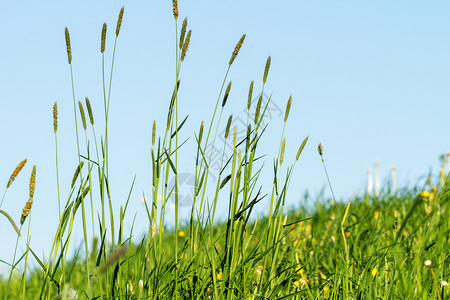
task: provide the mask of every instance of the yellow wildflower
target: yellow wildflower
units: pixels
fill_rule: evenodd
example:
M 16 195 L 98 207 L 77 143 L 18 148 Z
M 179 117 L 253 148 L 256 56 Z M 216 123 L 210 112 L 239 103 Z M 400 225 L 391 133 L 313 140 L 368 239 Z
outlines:
M 435 194 L 437 192 L 437 188 L 438 187 L 434 186 L 433 185 L 432 190 Z
M 400 214 L 399 214 L 398 210 L 394 210 L 394 218 L 398 218 Z
M 345 237 L 348 238 L 351 236 L 350 232 L 345 232 Z
M 218 272 L 216 276 L 217 280 L 221 280 L 222 276 L 222 272 L 219 272 L 219 274 Z
M 328 299 L 329 297 L 330 290 L 328 286 L 325 286 L 323 289 L 325 299 Z
M 427 191 L 422 191 L 419 193 L 419 197 L 420 196 L 424 198 L 428 198 L 430 195 L 431 194 Z
M 261 275 L 263 270 L 263 266 L 259 266 L 255 271 L 257 274 Z
M 303 275 L 304 271 L 304 269 L 300 267 L 297 267 L 296 270 L 296 274 L 301 275 Z
M 185 236 L 185 232 L 183 231 L 179 231 L 178 234 L 179 237 L 184 237 Z
M 302 276 L 299 280 L 299 282 L 302 286 L 308 283 L 309 282 L 306 276 Z
M 373 277 L 375 277 L 377 273 L 378 270 L 375 268 L 374 267 L 371 271 L 372 278 Z
M 380 219 L 379 218 L 382 214 L 382 213 L 378 211 L 374 211 L 374 219 L 376 220 Z

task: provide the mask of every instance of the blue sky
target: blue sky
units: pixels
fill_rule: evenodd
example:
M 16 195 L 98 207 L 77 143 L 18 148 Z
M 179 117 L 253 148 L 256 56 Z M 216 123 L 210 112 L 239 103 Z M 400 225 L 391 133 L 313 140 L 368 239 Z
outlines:
M 223 128 L 229 113 L 244 119 L 249 83 L 255 79 L 255 92 L 260 90 L 266 58 L 270 55 L 272 62 L 265 91 L 283 114 L 272 114 L 266 135 L 261 143 L 260 154 L 267 154 L 261 185 L 269 193 L 273 158 L 277 154 L 286 102 L 291 94 L 293 99 L 286 135 L 286 162 L 293 162 L 301 141 L 309 134 L 310 140 L 296 167 L 288 197 L 288 206 L 298 206 L 306 189 L 314 196 L 325 186 L 326 178 L 316 149 L 319 142 L 323 143 L 325 160 L 336 197 L 347 201 L 359 184 L 365 190 L 367 169 L 379 159 L 381 179 L 387 178 L 391 164 L 396 166 L 399 185 L 421 184 L 426 174 L 439 168 L 438 156 L 450 150 L 448 137 L 450 102 L 450 25 L 448 1 L 385 1 L 248 1 L 180 1 L 178 30 L 184 17 L 188 16 L 188 26 L 192 31 L 191 45 L 182 67 L 179 107 L 183 116 L 189 114 L 183 137 L 190 137 L 202 120 L 208 123 L 232 52 L 242 34 L 248 34 L 229 75 L 233 85 L 223 118 Z M 37 166 L 35 202 L 32 211 L 31 246 L 42 255 L 49 252 L 57 222 L 57 205 L 52 106 L 58 100 L 59 112 L 58 138 L 62 200 L 67 196 L 77 160 L 70 76 L 64 39 L 64 28 L 68 27 L 71 35 L 74 77 L 77 101 L 90 97 L 100 136 L 103 105 L 101 83 L 100 31 L 104 21 L 109 25 L 105 60 L 110 63 L 116 21 L 120 8 L 125 5 L 125 13 L 117 48 L 112 91 L 110 121 L 110 166 L 113 200 L 116 208 L 125 202 L 134 174 L 136 179 L 126 224 L 128 230 L 136 212 L 136 233 L 141 234 L 147 230 L 147 219 L 140 198 L 143 192 L 150 194 L 150 163 L 151 127 L 154 119 L 159 125 L 164 123 L 175 76 L 175 28 L 170 1 L 79 1 L 72 3 L 57 1 L 24 4 L 9 1 L 0 3 L 0 97 L 0 141 L 0 182 L 6 183 L 18 162 L 28 157 L 27 166 L 9 189 L 3 207 L 17 222 L 28 195 L 28 181 L 33 164 Z M 13 246 L 16 237 L 4 217 L 0 219 L 2 243 Z M 181 171 L 190 173 L 193 165 L 192 143 L 187 143 Z M 14 248 L 1 246 L 0 259 L 11 261 Z M 81 230 L 74 232 L 74 240 L 79 241 L 83 235 Z M 180 213 L 187 218 L 189 208 L 182 208 Z M 267 203 L 261 203 L 260 210 L 264 210 Z

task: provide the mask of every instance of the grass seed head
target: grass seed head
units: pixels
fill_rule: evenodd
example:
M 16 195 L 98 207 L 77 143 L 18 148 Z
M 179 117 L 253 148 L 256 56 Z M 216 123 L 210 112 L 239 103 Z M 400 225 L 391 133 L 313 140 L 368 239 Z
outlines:
M 251 103 L 253 90 L 254 81 L 252 81 L 249 88 L 248 101 L 247 105 L 247 109 L 250 110 Z
M 238 54 L 241 48 L 246 36 L 247 35 L 243 34 L 239 41 L 236 45 L 229 62 L 229 66 L 231 66 Z
M 232 115 L 230 115 L 228 120 L 225 132 L 225 140 L 226 140 L 229 134 L 229 130 L 231 125 L 232 119 Z
M 319 143 L 318 148 L 318 153 L 319 153 L 322 158 L 323 156 L 323 148 L 321 144 L 322 143 Z M 323 158 L 322 159 L 323 161 Z
M 255 113 L 255 117 L 254 121 L 256 125 L 257 124 L 260 112 L 262 101 L 262 95 L 261 95 L 258 100 L 256 109 Z
M 26 157 L 25 159 L 20 162 L 16 167 L 11 175 L 6 187 L 9 188 L 12 183 L 15 179 L 17 175 L 18 175 L 25 165 L 27 161 Z
M 29 214 L 30 213 L 33 202 L 33 200 L 35 189 L 35 181 L 36 171 L 36 167 L 34 164 L 30 179 L 29 188 L 29 198 L 25 205 L 25 206 L 22 211 L 20 223 L 22 226 L 24 222 L 25 222 L 26 218 Z
M 199 139 L 199 144 L 201 143 L 203 132 L 204 124 L 203 120 L 200 126 L 199 135 L 198 141 Z
M 291 105 L 292 97 L 293 96 L 290 96 L 286 106 L 286 108 L 284 122 L 285 124 L 289 115 Z
M 177 19 L 179 14 L 178 9 L 178 2 L 177 0 L 173 0 L 173 14 L 175 19 Z
M 86 130 L 87 129 L 86 122 L 85 114 L 81 101 L 79 101 L 79 108 L 81 117 L 84 130 Z
M 81 162 L 77 167 L 74 173 L 73 179 L 71 184 L 71 188 L 73 188 L 81 170 L 84 164 L 84 163 L 82 160 Z
M 271 59 L 271 57 L 269 56 L 266 62 L 266 64 L 263 78 L 263 82 L 265 85 L 267 78 L 268 72 L 270 67 Z
M 296 161 L 298 160 L 308 140 L 309 136 L 307 136 L 302 143 L 299 149 L 296 157 Z
M 153 147 L 155 142 L 156 128 L 156 121 L 153 122 L 152 135 L 152 147 Z
M 179 48 L 181 50 L 183 46 L 185 36 L 186 32 L 187 24 L 187 18 L 186 18 L 183 20 L 182 27 L 180 35 Z
M 101 39 L 101 53 L 104 53 L 105 49 L 106 37 L 107 28 L 107 24 L 105 23 L 104 23 L 102 28 Z
M 55 100 L 53 107 L 53 122 L 54 132 L 56 135 L 57 131 L 58 119 L 57 102 Z
M 127 246 L 123 245 L 117 249 L 109 256 L 108 257 L 105 263 L 101 269 L 100 268 L 100 273 L 104 273 L 107 269 L 114 265 L 119 259 L 126 255 L 126 254 L 128 250 Z
M 285 138 L 283 138 L 282 146 L 281 150 L 280 159 L 280 165 L 282 165 L 284 159 L 285 145 Z
M 231 178 L 231 175 L 228 175 L 227 177 L 223 179 L 220 185 L 219 189 L 222 189 Z
M 122 7 L 119 14 L 116 28 L 116 37 L 118 37 L 120 30 L 122 22 L 124 11 L 124 7 Z
M 251 124 L 248 124 L 246 139 L 246 152 L 248 151 L 250 143 L 250 138 L 251 128 Z
M 94 120 L 92 110 L 89 99 L 88 98 L 87 96 L 85 99 L 86 105 L 88 112 L 89 117 L 91 125 L 94 125 Z
M 67 26 L 65 29 L 65 38 L 67 51 L 68 57 L 68 62 L 70 65 L 72 61 L 71 46 L 70 41 L 70 37 L 69 32 Z
M 226 89 L 226 91 L 223 99 L 222 106 L 223 107 L 224 107 L 228 98 L 230 91 L 232 82 L 230 81 Z
M 181 59 L 180 57 L 181 62 L 184 61 L 185 56 L 189 46 L 191 34 L 191 30 L 189 30 L 189 31 L 184 42 L 182 50 Z

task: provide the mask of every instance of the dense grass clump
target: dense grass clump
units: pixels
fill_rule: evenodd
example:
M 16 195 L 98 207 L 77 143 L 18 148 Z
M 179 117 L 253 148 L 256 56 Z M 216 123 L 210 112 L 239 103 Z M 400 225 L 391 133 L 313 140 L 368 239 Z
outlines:
M 153 125 L 150 152 L 152 181 L 149 196 L 143 196 L 148 218 L 148 232 L 139 242 L 132 242 L 133 232 L 124 232 L 129 197 L 120 207 L 119 218 L 115 220 L 109 186 L 109 154 L 108 131 L 111 86 L 116 48 L 124 15 L 123 7 L 119 12 L 108 82 L 105 61 L 107 26 L 102 27 L 100 45 L 104 110 L 102 118 L 95 117 L 88 98 L 83 101 L 76 101 L 72 68 L 72 54 L 69 30 L 65 28 L 65 35 L 73 98 L 77 162 L 68 196 L 60 195 L 58 156 L 58 105 L 54 104 L 53 115 L 56 155 L 55 159 L 58 195 L 59 223 L 45 260 L 34 252 L 29 233 L 35 184 L 40 184 L 35 165 L 30 180 L 30 196 L 21 216 L 19 228 L 6 211 L 0 211 L 10 222 L 19 239 L 27 238 L 27 250 L 23 253 L 15 253 L 12 262 L 1 261 L 10 267 L 10 276 L 0 279 L 0 294 L 3 299 L 186 299 L 427 299 L 444 299 L 448 297 L 450 212 L 449 206 L 450 180 L 441 174 L 436 187 L 429 182 L 423 189 L 391 190 L 387 187 L 380 195 L 356 197 L 347 203 L 317 199 L 314 206 L 302 206 L 288 211 L 285 206 L 286 196 L 296 164 L 309 138 L 303 136 L 298 142 L 298 152 L 292 163 L 285 156 L 286 139 L 284 135 L 293 98 L 288 99 L 277 154 L 273 162 L 273 185 L 263 189 L 258 180 L 264 165 L 258 146 L 266 128 L 261 125 L 270 100 L 265 104 L 260 96 L 255 111 L 250 111 L 254 82 L 250 84 L 247 109 L 247 130 L 244 138 L 237 138 L 237 127 L 232 127 L 232 115 L 222 118 L 232 85 L 226 78 L 245 42 L 245 33 L 233 49 L 211 119 L 203 122 L 193 136 L 196 161 L 192 167 L 195 177 L 193 204 L 189 221 L 181 224 L 178 218 L 179 202 L 178 165 L 187 145 L 180 135 L 188 118 L 178 111 L 178 95 L 182 63 L 186 59 L 192 32 L 184 19 L 180 33 L 176 32 L 176 68 L 166 123 Z M 211 179 L 212 150 L 223 127 L 225 130 L 220 171 Z M 175 219 L 174 230 L 164 230 L 167 204 L 170 197 L 175 198 L 174 211 Z M 74 230 L 82 230 L 84 242 L 73 257 L 67 254 Z M 216 220 L 216 208 L 219 197 L 228 201 L 226 222 Z M 7 191 L 26 163 L 25 158 L 12 173 L 1 202 L 1 207 Z M 253 211 L 262 200 L 271 206 L 265 215 L 255 217 Z M 271 60 L 268 56 L 262 80 L 261 96 L 268 77 Z M 174 21 L 178 27 L 178 2 L 173 0 Z M 95 126 L 100 121 L 103 126 L 102 138 L 97 139 Z M 323 148 L 319 145 L 318 150 L 327 177 Z M 30 258 L 36 262 L 37 268 L 27 270 Z M 22 226 L 28 221 L 28 236 L 22 235 Z M 73 227 L 75 219 L 82 219 L 82 228 Z M 232 145 L 233 153 L 225 153 L 226 144 Z M 157 126 L 165 132 L 157 137 Z M 176 180 L 173 189 L 169 183 L 172 177 Z

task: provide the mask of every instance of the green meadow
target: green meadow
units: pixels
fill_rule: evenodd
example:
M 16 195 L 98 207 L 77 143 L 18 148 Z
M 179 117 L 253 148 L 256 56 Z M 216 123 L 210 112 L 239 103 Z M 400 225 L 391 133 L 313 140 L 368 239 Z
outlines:
M 357 191 L 352 199 L 319 198 L 310 203 L 287 209 L 287 195 L 295 169 L 301 168 L 302 152 L 305 148 L 314 149 L 323 166 L 323 179 L 333 195 L 333 180 L 327 176 L 327 146 L 308 144 L 308 136 L 298 137 L 296 157 L 285 157 L 285 128 L 289 123 L 292 98 L 286 99 L 283 127 L 279 129 L 278 153 L 266 153 L 259 145 L 264 138 L 267 125 L 263 121 L 271 99 L 266 102 L 260 97 L 254 112 L 250 102 L 255 95 L 263 94 L 266 81 L 270 80 L 270 56 L 260 77 L 250 84 L 247 99 L 241 99 L 247 106 L 247 130 L 244 138 L 238 138 L 237 128 L 231 126 L 234 115 L 225 115 L 224 111 L 232 85 L 228 78 L 229 71 L 239 62 L 239 51 L 245 44 L 245 34 L 230 49 L 230 59 L 211 115 L 203 121 L 188 119 L 199 125 L 193 134 L 185 130 L 189 112 L 178 111 L 178 91 L 183 80 L 180 75 L 184 60 L 189 58 L 190 30 L 186 19 L 178 18 L 178 3 L 173 0 L 173 12 L 176 29 L 176 71 L 171 95 L 167 96 L 166 122 L 159 124 L 153 122 L 151 146 L 148 152 L 152 162 L 149 171 L 152 175 L 150 194 L 143 196 L 147 217 L 147 234 L 137 241 L 138 232 L 124 230 L 124 223 L 133 222 L 134 213 L 127 208 L 134 188 L 130 185 L 128 199 L 114 212 L 109 183 L 109 145 L 108 136 L 110 104 L 116 45 L 120 42 L 120 29 L 127 16 L 122 7 L 115 27 L 103 26 L 99 43 L 102 60 L 103 111 L 92 111 L 89 99 L 76 99 L 74 84 L 77 79 L 72 70 L 72 52 L 69 27 L 65 29 L 68 68 L 72 86 L 75 132 L 77 164 L 72 178 L 59 179 L 58 152 L 58 103 L 54 102 L 53 113 L 56 184 L 59 198 L 51 200 L 58 208 L 59 225 L 49 230 L 53 240 L 44 256 L 33 249 L 30 232 L 36 217 L 32 221 L 34 191 L 40 180 L 38 164 L 31 168 L 24 159 L 12 173 L 0 203 L 1 218 L 8 221 L 2 231 L 17 232 L 17 244 L 1 246 L 15 248 L 13 261 L 0 257 L 0 263 L 8 266 L 9 274 L 0 278 L 0 299 L 450 299 L 450 257 L 450 180 L 446 172 L 449 156 L 443 154 L 441 174 L 429 174 L 427 180 L 417 187 L 397 188 L 387 182 L 376 195 Z M 193 201 L 188 222 L 179 220 L 179 163 L 188 153 L 196 153 L 196 159 L 191 171 L 194 176 Z M 29 197 L 20 216 L 9 214 L 4 204 L 10 201 L 7 191 L 14 187 L 15 176 L 27 176 L 30 168 Z M 211 171 L 212 155 L 209 144 L 222 149 L 220 171 Z M 262 186 L 260 176 L 264 167 L 272 170 L 271 186 Z M 83 235 L 83 243 L 74 254 L 68 249 L 74 244 L 73 232 Z M 225 221 L 218 217 L 218 199 L 227 200 Z M 69 195 L 60 193 L 60 184 L 71 182 Z M 255 212 L 262 203 L 269 203 L 269 210 L 260 215 Z M 175 224 L 165 224 L 165 216 L 170 213 L 175 215 Z M 106 46 L 106 35 L 115 35 L 115 44 Z M 28 241 L 25 251 L 18 250 L 18 241 Z M 105 61 L 105 51 L 112 53 L 112 61 Z M 189 150 L 186 136 L 196 146 Z M 169 209 L 170 199 L 174 199 L 173 210 Z M 230 145 L 232 152 L 225 150 Z

